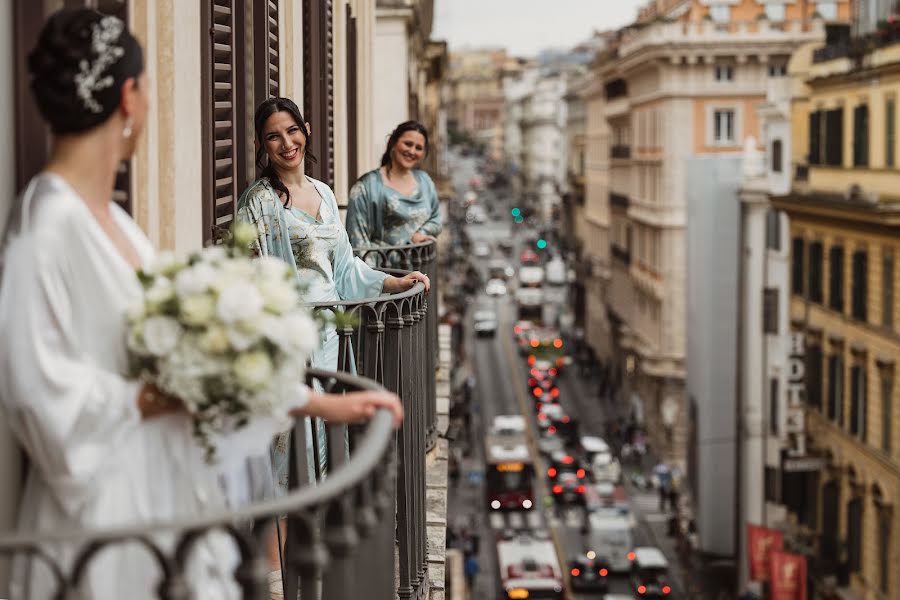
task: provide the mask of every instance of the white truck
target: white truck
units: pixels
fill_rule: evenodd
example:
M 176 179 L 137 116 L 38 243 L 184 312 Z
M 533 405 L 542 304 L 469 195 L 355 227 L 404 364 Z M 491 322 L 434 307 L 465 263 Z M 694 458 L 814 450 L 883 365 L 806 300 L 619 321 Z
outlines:
M 631 562 L 628 556 L 634 546 L 633 534 L 634 520 L 631 515 L 620 515 L 602 511 L 589 513 L 588 517 L 589 523 L 588 550 L 595 552 L 598 559 L 606 562 L 612 572 L 628 572 L 631 566 Z

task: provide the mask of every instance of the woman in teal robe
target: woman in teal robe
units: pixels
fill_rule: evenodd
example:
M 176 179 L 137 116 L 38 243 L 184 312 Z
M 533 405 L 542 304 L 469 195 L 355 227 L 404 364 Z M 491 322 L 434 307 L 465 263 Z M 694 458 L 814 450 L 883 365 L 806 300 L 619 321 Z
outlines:
M 237 219 L 256 225 L 258 236 L 252 247 L 260 256 L 276 256 L 290 265 L 303 291 L 303 300 L 310 303 L 371 298 L 408 289 L 420 281 L 429 287 L 428 277 L 416 271 L 400 279 L 373 269 L 354 255 L 345 227 L 341 221 L 334 193 L 326 184 L 303 174 L 303 161 L 310 134 L 309 126 L 294 103 L 286 98 L 272 98 L 260 104 L 255 115 L 257 161 L 260 166 L 268 159 L 260 177 L 245 190 L 238 202 Z M 339 339 L 334 324 L 322 327 L 321 347 L 312 355 L 311 367 L 336 371 L 338 364 Z M 288 434 L 278 437 L 273 451 L 274 474 L 279 487 L 286 491 L 288 474 Z M 326 456 L 324 429 L 319 423 L 317 436 L 322 457 Z M 311 441 L 311 426 L 307 425 L 307 439 Z M 309 207 L 317 203 L 317 208 L 305 210 L 299 206 Z
M 351 243 L 355 248 L 416 243 L 435 239 L 442 229 L 439 201 L 435 186 L 429 175 L 418 167 L 428 150 L 428 130 L 418 122 L 409 121 L 399 125 L 390 136 L 379 168 L 364 174 L 351 189 L 347 215 L 347 228 Z

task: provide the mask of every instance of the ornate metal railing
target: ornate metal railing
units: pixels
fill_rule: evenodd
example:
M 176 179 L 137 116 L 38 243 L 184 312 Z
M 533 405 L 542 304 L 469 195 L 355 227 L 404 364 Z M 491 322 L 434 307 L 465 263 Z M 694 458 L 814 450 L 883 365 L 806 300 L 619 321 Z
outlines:
M 426 371 L 430 374 L 434 374 L 438 363 L 438 352 L 437 335 L 439 320 L 437 309 L 437 301 L 440 291 L 439 265 L 436 241 L 428 241 L 420 243 L 389 246 L 359 246 L 353 251 L 360 257 L 372 266 L 387 270 L 391 268 L 421 271 L 430 278 L 431 290 L 427 297 L 426 314 Z M 432 448 L 436 438 L 436 378 L 429 374 L 426 383 L 427 438 L 426 443 L 427 450 Z
M 330 475 L 317 485 L 295 490 L 280 499 L 256 503 L 241 510 L 212 512 L 199 518 L 110 529 L 65 531 L 40 534 L 0 533 L 0 556 L 28 555 L 47 565 L 47 577 L 55 579 L 56 599 L 71 598 L 96 560 L 118 547 L 137 544 L 147 550 L 148 569 L 158 568 L 161 580 L 156 590 L 135 590 L 135 596 L 145 597 L 152 593 L 165 600 L 187 600 L 193 596 L 186 569 L 195 547 L 208 533 L 220 532 L 231 539 L 239 556 L 233 578 L 244 599 L 261 600 L 269 598 L 266 538 L 278 515 L 288 515 L 288 549 L 285 556 L 286 582 L 296 599 L 299 587 L 303 600 L 377 598 L 392 598 L 395 592 L 393 569 L 384 572 L 386 562 L 393 565 L 395 453 L 391 414 L 380 409 L 365 427 L 329 425 L 329 437 L 341 442 Z M 343 373 L 309 370 L 306 380 L 329 392 L 381 389 L 375 382 Z M 301 418 L 294 430 L 293 469 L 306 462 L 305 428 Z M 74 551 L 74 560 L 63 564 L 50 549 L 64 546 Z M 349 458 L 344 451 L 345 431 L 349 440 Z
M 393 513 L 382 516 L 381 525 L 385 527 L 381 546 L 371 552 L 370 560 L 379 567 L 368 571 L 372 577 L 381 577 L 380 584 L 393 586 L 394 576 L 393 532 L 396 524 L 399 563 L 398 567 L 399 583 L 396 593 L 401 599 L 421 597 L 426 585 L 425 459 L 429 427 L 434 428 L 435 361 L 431 346 L 436 347 L 436 328 L 430 329 L 428 304 L 423 284 L 419 283 L 406 292 L 353 301 L 322 302 L 309 305 L 315 310 L 333 315 L 338 339 L 338 370 L 360 373 L 380 383 L 400 396 L 404 409 L 404 420 L 397 439 L 398 473 L 396 493 L 396 521 Z M 328 437 L 329 461 L 341 454 L 343 439 Z M 387 272 L 400 276 L 409 271 L 384 268 Z M 344 598 L 337 591 L 331 591 L 326 598 Z M 286 587 L 287 597 L 294 598 L 291 588 Z M 379 598 L 383 596 L 369 594 L 361 597 Z M 416 261 L 413 265 L 418 269 L 423 262 Z M 293 581 L 294 573 L 290 571 L 288 580 Z

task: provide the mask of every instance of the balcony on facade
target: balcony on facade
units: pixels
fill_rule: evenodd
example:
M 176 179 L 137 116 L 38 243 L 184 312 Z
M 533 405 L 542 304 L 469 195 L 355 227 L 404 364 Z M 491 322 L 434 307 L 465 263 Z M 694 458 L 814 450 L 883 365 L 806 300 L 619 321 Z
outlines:
M 762 19 L 757 20 L 735 21 L 721 24 L 706 20 L 702 21 L 684 22 L 680 21 L 654 24 L 641 28 L 636 28 L 625 34 L 618 51 L 619 57 L 626 57 L 650 47 L 661 47 L 680 44 L 708 47 L 733 48 L 736 43 L 749 42 L 756 44 L 775 44 L 784 43 L 794 46 L 798 40 L 807 38 L 811 41 L 819 39 L 823 30 L 823 23 L 819 18 L 811 21 L 801 20 L 789 20 L 777 23 Z
M 620 194 L 614 192 L 610 192 L 609 197 L 609 202 L 612 207 L 617 207 L 626 210 L 628 209 L 630 204 L 628 196 Z
M 434 525 L 426 514 L 439 514 L 446 501 L 444 488 L 432 483 L 445 478 L 433 471 L 446 467 L 446 442 L 438 439 L 438 428 L 444 426 L 445 413 L 438 414 L 438 394 L 445 394 L 449 335 L 439 335 L 436 305 L 438 277 L 436 243 L 427 242 L 402 246 L 355 249 L 359 256 L 374 266 L 397 276 L 414 269 L 428 273 L 433 285 L 428 297 L 421 282 L 406 292 L 359 300 L 309 304 L 311 311 L 344 315 L 337 327 L 340 348 L 337 372 L 308 370 L 306 383 L 332 393 L 387 389 L 399 394 L 405 410 L 402 427 L 395 433 L 390 413 L 383 408 L 365 425 L 326 424 L 328 475 L 324 476 L 318 443 L 308 446 L 305 419 L 296 419 L 291 442 L 289 494 L 232 511 L 222 510 L 191 520 L 98 530 L 61 531 L 45 534 L 0 532 L 0 558 L 27 555 L 40 558 L 49 565 L 60 598 L 76 594 L 80 579 L 106 550 L 134 543 L 142 544 L 159 569 L 161 582 L 156 590 L 134 590 L 138 597 L 186 598 L 191 547 L 213 531 L 230 537 L 237 553 L 233 579 L 242 599 L 269 598 L 266 535 L 278 517 L 287 515 L 283 577 L 285 598 L 352 600 L 363 598 L 443 598 L 443 572 L 444 525 Z M 46 554 L 42 548 L 55 544 L 69 545 L 74 560 L 63 563 Z M 306 447 L 315 447 L 313 465 L 308 465 Z M 316 485 L 304 484 L 310 471 L 315 471 Z
M 852 37 L 849 25 L 828 25 L 828 33 L 825 45 L 813 51 L 813 64 L 821 64 L 842 59 L 846 59 L 852 63 L 861 62 L 865 57 L 890 46 L 900 44 L 900 20 L 889 21 L 885 20 L 876 30 L 863 36 Z

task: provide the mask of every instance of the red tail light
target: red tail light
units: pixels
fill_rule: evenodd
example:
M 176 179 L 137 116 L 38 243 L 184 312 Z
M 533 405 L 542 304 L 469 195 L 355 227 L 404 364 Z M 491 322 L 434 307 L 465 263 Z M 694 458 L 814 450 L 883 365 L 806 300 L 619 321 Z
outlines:
M 535 404 L 535 408 L 538 412 L 539 411 L 542 409 L 543 403 L 541 402 L 536 402 Z
M 577 577 L 581 574 L 580 569 L 576 568 L 572 568 L 571 570 L 571 574 L 573 577 Z
M 528 380 L 528 383 L 529 387 L 535 387 L 537 384 L 538 383 L 536 378 L 532 377 L 531 376 Z
M 548 372 L 549 372 L 549 375 L 555 377 L 557 374 L 557 369 L 552 367 L 551 367 Z
M 584 494 L 586 489 L 584 485 L 580 485 L 576 488 L 576 492 L 579 494 Z
M 636 557 L 636 556 L 635 552 L 632 551 L 627 554 L 627 559 L 630 561 L 634 561 Z
M 563 341 L 559 338 L 558 338 L 553 341 L 553 346 L 558 349 L 563 347 Z
M 537 339 L 532 339 L 530 342 L 531 347 L 535 348 L 539 347 L 540 343 Z
M 532 368 L 530 372 L 531 376 L 534 377 L 539 380 L 543 378 L 541 376 L 539 370 L 535 368 Z
M 561 460 L 562 464 L 570 465 L 574 462 L 574 458 L 570 455 L 565 455 Z
M 530 355 L 527 361 L 529 366 L 534 366 L 536 362 L 536 356 L 532 355 Z
M 537 416 L 538 420 L 540 420 L 542 421 L 547 419 L 547 417 L 545 413 L 541 412 L 539 412 Z
M 668 586 L 663 586 L 662 591 L 662 593 L 667 595 L 668 594 L 671 592 L 671 588 Z
M 586 474 L 585 470 L 583 468 L 579 468 L 576 472 L 577 477 L 580 479 L 584 478 Z
M 640 585 L 637 589 L 638 593 L 642 595 L 646 593 L 646 586 L 642 585 Z
M 540 397 L 543 395 L 543 391 L 541 387 L 537 387 L 533 388 L 533 395 L 536 397 Z
M 514 333 L 519 334 L 521 334 L 523 330 L 521 326 L 517 325 L 515 326 L 514 327 Z
M 551 397 L 554 398 L 558 398 L 560 394 L 560 392 L 558 388 L 555 387 L 550 390 Z
M 608 571 L 606 568 L 602 568 L 601 570 L 600 568 L 599 574 L 601 577 L 605 577 L 608 575 Z
M 548 427 L 548 433 L 553 434 L 554 434 L 557 432 L 557 428 L 555 426 L 551 425 L 552 426 Z
M 560 494 L 564 491 L 561 485 L 558 484 L 553 486 L 552 490 L 554 494 Z
M 570 418 L 568 415 L 564 415 L 561 420 L 562 423 L 567 424 L 569 423 L 571 419 Z
M 557 470 L 552 467 L 548 469 L 547 473 L 549 477 L 554 478 L 557 476 Z

